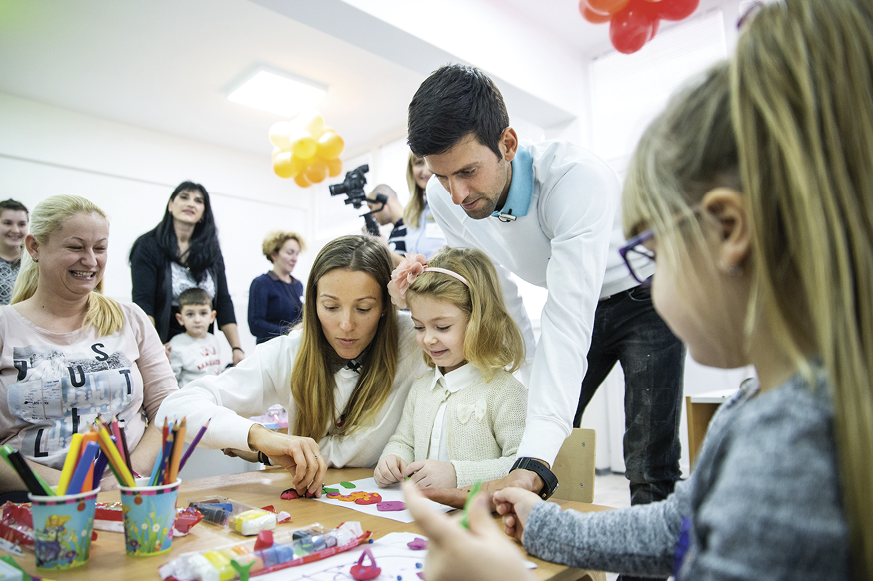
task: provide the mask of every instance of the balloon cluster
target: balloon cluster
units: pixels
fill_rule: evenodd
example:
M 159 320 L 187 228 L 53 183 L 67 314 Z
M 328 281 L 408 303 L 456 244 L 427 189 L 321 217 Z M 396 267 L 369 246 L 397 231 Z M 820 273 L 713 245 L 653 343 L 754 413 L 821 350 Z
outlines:
M 699 5 L 700 0 L 580 0 L 579 9 L 584 19 L 594 24 L 610 23 L 609 35 L 613 46 L 620 52 L 626 54 L 635 53 L 654 37 L 658 30 L 660 20 L 676 21 L 684 19 L 691 15 Z
M 342 162 L 339 157 L 344 147 L 344 142 L 334 130 L 326 126 L 320 113 L 312 108 L 299 113 L 297 117 L 291 121 L 279 121 L 269 129 L 269 139 L 273 145 L 272 160 L 274 172 L 281 178 L 293 178 L 296 184 L 304 189 L 315 183 L 319 183 L 328 177 L 338 176 L 342 171 Z

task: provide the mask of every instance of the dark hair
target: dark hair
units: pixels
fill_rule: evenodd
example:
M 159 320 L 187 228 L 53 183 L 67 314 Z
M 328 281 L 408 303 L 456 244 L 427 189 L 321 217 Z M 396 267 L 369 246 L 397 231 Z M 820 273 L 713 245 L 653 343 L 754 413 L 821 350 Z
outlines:
M 23 211 L 28 214 L 29 219 L 29 212 L 27 208 L 21 203 L 16 200 L 10 198 L 6 200 L 0 201 L 0 212 L 7 210 L 14 211 Z
M 180 293 L 178 300 L 180 311 L 183 306 L 200 305 L 207 305 L 212 309 L 212 300 L 208 293 L 204 289 L 197 287 L 191 287 Z
M 176 196 L 182 192 L 198 192 L 203 195 L 204 205 L 203 217 L 195 226 L 186 257 L 183 264 L 178 251 L 178 241 L 176 237 L 174 226 L 174 219 L 169 211 L 168 204 L 165 209 L 165 213 L 160 223 L 152 230 L 143 235 L 135 241 L 130 253 L 129 260 L 133 255 L 142 238 L 150 236 L 154 237 L 157 244 L 165 254 L 168 260 L 182 264 L 187 267 L 196 281 L 201 282 L 205 277 L 206 270 L 220 262 L 221 254 L 209 194 L 203 186 L 197 183 L 186 181 L 178 185 L 167 202 L 174 200 Z
M 502 157 L 499 147 L 500 136 L 509 125 L 509 118 L 501 93 L 488 76 L 475 67 L 455 64 L 442 67 L 433 72 L 421 85 L 414 95 L 408 110 L 408 144 L 413 153 L 419 157 L 444 153 L 472 132 L 479 142 L 494 151 L 498 158 Z

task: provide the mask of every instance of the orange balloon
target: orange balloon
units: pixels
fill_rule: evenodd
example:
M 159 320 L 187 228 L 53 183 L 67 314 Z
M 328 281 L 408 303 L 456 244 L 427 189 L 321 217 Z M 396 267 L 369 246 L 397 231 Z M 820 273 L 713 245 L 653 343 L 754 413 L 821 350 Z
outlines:
M 334 177 L 339 176 L 342 172 L 343 165 L 341 159 L 337 158 L 326 160 L 329 170 L 328 177 Z
M 300 173 L 300 165 L 298 161 L 294 159 L 290 152 L 281 152 L 273 158 L 273 169 L 277 176 L 285 179 L 294 177 Z
M 595 12 L 602 14 L 606 13 L 613 15 L 625 8 L 629 1 L 630 0 L 587 0 L 590 8 Z
M 344 143 L 341 137 L 332 129 L 327 129 L 321 136 L 317 142 L 316 156 L 324 160 L 336 158 L 341 154 L 344 148 Z
M 581 14 L 585 20 L 593 24 L 601 24 L 609 22 L 613 16 L 609 14 L 602 14 L 591 9 L 587 4 L 587 0 L 580 0 L 579 6 Z
M 312 182 L 306 177 L 305 173 L 302 172 L 294 177 L 294 180 L 297 185 L 302 188 L 306 188 L 312 185 Z
M 304 175 L 313 183 L 319 183 L 328 177 L 329 168 L 326 162 L 322 160 L 316 160 L 303 171 Z

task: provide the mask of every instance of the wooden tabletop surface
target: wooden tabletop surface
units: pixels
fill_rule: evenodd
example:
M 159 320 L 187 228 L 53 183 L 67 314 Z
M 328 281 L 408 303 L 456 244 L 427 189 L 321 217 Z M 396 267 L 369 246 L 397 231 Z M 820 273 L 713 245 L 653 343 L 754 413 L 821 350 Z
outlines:
M 363 529 L 373 531 L 373 538 L 377 539 L 391 532 L 420 532 L 414 523 L 407 524 L 315 501 L 310 499 L 282 500 L 279 496 L 282 491 L 292 486 L 290 475 L 279 467 L 265 470 L 205 478 L 183 482 L 180 489 L 178 506 L 187 506 L 187 500 L 211 496 L 222 496 L 257 507 L 273 505 L 277 511 L 285 510 L 292 518 L 278 527 L 298 528 L 318 522 L 327 529 L 334 528 L 344 521 L 359 520 Z M 59 581 L 104 581 L 122 579 L 126 581 L 145 580 L 152 581 L 159 580 L 158 567 L 185 552 L 196 551 L 237 542 L 247 538 L 202 522 L 194 527 L 188 536 L 173 539 L 173 550 L 166 554 L 144 558 L 127 557 L 125 553 L 123 534 L 98 530 L 98 538 L 92 544 L 88 563 L 81 567 L 63 572 L 45 571 L 36 569 L 33 553 L 25 551 L 24 556 L 14 558 L 29 574 Z M 527 557 L 539 566 L 534 572 L 538 578 L 559 581 L 583 580 L 606 581 L 602 573 L 588 572 Z M 372 477 L 372 469 L 330 469 L 325 483 L 355 480 Z M 564 508 L 572 508 L 581 512 L 594 512 L 610 509 L 603 506 L 560 500 L 556 502 Z M 119 491 L 101 492 L 98 498 L 101 502 L 112 503 L 120 500 Z

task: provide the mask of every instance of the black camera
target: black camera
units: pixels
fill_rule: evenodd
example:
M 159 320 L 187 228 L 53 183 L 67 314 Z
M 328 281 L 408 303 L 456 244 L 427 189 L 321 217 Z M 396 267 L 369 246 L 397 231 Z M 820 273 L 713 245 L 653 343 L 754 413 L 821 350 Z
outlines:
M 353 170 L 347 172 L 342 183 L 330 185 L 329 189 L 331 196 L 346 194 L 345 204 L 350 204 L 356 209 L 360 209 L 365 202 L 376 203 L 382 203 L 378 209 L 369 211 L 363 215 L 368 233 L 374 236 L 380 236 L 379 226 L 372 214 L 376 212 L 381 211 L 388 199 L 383 194 L 377 194 L 375 200 L 367 200 L 364 188 L 367 182 L 365 175 L 369 170 L 369 166 L 365 164 Z

